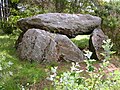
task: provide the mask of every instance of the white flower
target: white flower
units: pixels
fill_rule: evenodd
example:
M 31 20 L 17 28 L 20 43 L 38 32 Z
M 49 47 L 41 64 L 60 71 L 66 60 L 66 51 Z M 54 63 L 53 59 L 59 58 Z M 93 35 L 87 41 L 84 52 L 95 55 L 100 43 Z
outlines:
M 3 69 L 1 65 L 0 66 L 0 71 L 4 70 Z
M 84 71 L 85 70 L 78 70 L 80 71 L 76 71 L 76 73 L 80 73 Z
M 25 90 L 24 86 L 23 85 L 21 89 L 24 90 Z
M 56 73 L 56 71 L 58 67 L 51 67 L 51 71 L 52 73 Z
M 93 53 L 89 51 L 85 51 L 86 54 L 84 54 L 89 60 L 90 58 L 92 54 Z
M 60 78 L 60 82 L 63 82 L 63 80 L 64 79 Z
M 13 76 L 13 72 L 9 71 L 9 75 Z
M 12 65 L 14 64 L 10 61 L 9 60 L 8 65 Z

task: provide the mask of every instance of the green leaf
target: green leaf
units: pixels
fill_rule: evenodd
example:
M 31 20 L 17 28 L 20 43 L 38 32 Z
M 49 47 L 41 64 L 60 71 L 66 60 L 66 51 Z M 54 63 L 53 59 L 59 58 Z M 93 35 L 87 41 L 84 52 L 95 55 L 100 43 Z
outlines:
M 11 0 L 12 3 L 18 3 L 20 1 L 18 0 Z

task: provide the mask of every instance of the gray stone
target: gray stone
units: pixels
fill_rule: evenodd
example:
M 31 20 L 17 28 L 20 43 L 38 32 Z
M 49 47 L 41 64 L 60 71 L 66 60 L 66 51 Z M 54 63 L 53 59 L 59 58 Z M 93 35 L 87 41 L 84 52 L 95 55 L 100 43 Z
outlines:
M 40 63 L 43 62 L 59 61 L 64 60 L 62 61 L 67 61 L 82 62 L 84 60 L 84 56 L 81 50 L 66 36 L 65 35 L 55 34 L 42 30 L 38 29 L 29 29 L 23 36 L 21 43 L 18 44 L 18 46 L 17 50 L 18 54 L 21 59 L 26 59 L 31 61 L 35 61 Z
M 109 39 L 108 38 L 103 32 L 101 29 L 95 29 L 91 35 L 90 37 L 89 44 L 89 50 L 94 53 L 92 54 L 91 58 L 98 60 L 100 60 L 104 59 L 103 56 L 99 53 L 103 53 L 104 51 L 104 49 L 102 47 L 103 44 L 103 40 Z
M 101 18 L 94 16 L 90 15 L 86 14 L 88 15 L 78 14 L 73 14 L 57 13 L 48 13 L 46 14 L 40 14 L 36 16 L 20 19 L 17 23 L 18 27 L 23 31 L 25 32 L 26 31 L 29 29 L 34 28 L 42 29 L 48 31 L 56 33 L 61 33 L 59 34 L 67 35 L 69 37 L 75 37 L 76 35 L 83 34 L 88 34 L 92 33 L 92 32 L 95 28 L 100 27 L 101 23 Z

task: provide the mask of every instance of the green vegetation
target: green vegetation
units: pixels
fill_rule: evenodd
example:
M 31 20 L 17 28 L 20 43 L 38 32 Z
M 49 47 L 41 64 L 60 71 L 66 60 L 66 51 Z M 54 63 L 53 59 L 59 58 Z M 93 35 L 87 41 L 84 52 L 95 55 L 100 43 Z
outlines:
M 4 34 L 0 34 L 0 90 L 21 90 L 23 87 L 25 90 L 27 89 L 33 86 L 34 86 L 34 84 L 40 83 L 42 81 L 46 79 L 48 70 L 52 67 L 56 66 L 59 64 L 55 62 L 49 63 L 49 65 L 45 64 L 39 64 L 34 62 L 32 63 L 29 62 L 24 60 L 24 61 L 19 59 L 17 56 L 15 46 L 16 39 L 18 38 L 17 36 L 12 34 L 8 35 Z M 69 67 L 69 63 L 65 63 L 65 61 L 61 66 L 60 71 L 59 69 L 59 73 L 62 73 L 63 71 L 67 71 Z M 46 86 L 47 89 L 50 86 Z M 44 86 L 43 88 L 45 88 Z
M 18 19 L 31 16 L 38 14 L 52 12 L 69 13 L 75 13 L 90 14 L 98 16 L 102 18 L 102 29 L 111 39 L 114 44 L 113 49 L 118 52 L 115 53 L 120 54 L 120 49 L 118 49 L 120 45 L 120 36 L 119 32 L 120 22 L 120 1 L 118 0 L 110 0 L 110 2 L 106 2 L 103 0 L 41 0 L 43 1 L 35 0 L 10 0 L 10 9 L 8 9 L 10 13 L 8 18 L 6 19 L 8 20 L 2 19 L 4 20 L 0 20 L 0 30 L 1 30 L 5 33 L 9 34 L 17 30 L 18 31 L 19 31 L 17 27 L 16 28 L 16 23 Z M 17 7 L 14 7 L 15 6 Z M 84 45 L 83 46 L 84 48 Z
M 105 34 L 109 36 L 114 44 L 113 49 L 118 52 L 115 53 L 119 54 L 120 53 L 119 49 L 118 49 L 120 45 L 120 36 L 119 32 L 120 22 L 120 1 L 118 0 L 110 0 L 110 2 L 106 2 L 103 0 L 43 0 L 39 2 L 39 0 L 9 0 L 11 1 L 10 5 L 9 18 L 8 16 L 7 20 L 0 20 L 0 30 L 1 30 L 5 33 L 10 34 L 15 31 L 19 31 L 20 30 L 16 27 L 16 23 L 18 19 L 31 16 L 38 14 L 52 12 L 69 13 L 76 13 L 89 14 L 98 16 L 102 18 L 102 29 L 105 33 Z M 15 6 L 17 7 L 14 7 Z M 84 48 L 84 45 L 83 46 Z
M 0 62 L 1 60 L 0 65 L 0 89 L 3 90 L 21 90 L 21 88 L 24 88 L 25 90 L 38 83 L 38 84 L 46 79 L 48 76 L 47 74 L 50 68 L 51 67 L 58 66 L 59 70 L 57 74 L 60 77 L 57 77 L 57 80 L 59 81 L 60 78 L 63 78 L 67 76 L 68 75 L 71 79 L 67 78 L 69 79 L 63 80 L 67 82 L 68 85 L 72 83 L 69 83 L 77 80 L 79 81 L 77 82 L 74 82 L 73 86 L 70 87 L 75 88 L 80 88 L 83 90 L 87 88 L 89 90 L 95 90 L 90 88 L 93 88 L 98 89 L 100 88 L 103 90 L 118 90 L 120 86 L 120 80 L 119 82 L 120 76 L 118 75 L 120 75 L 119 71 L 116 70 L 116 71 L 109 73 L 107 78 L 103 79 L 104 75 L 106 75 L 106 72 L 104 72 L 105 68 L 106 70 L 109 63 L 110 55 L 110 54 L 114 53 L 110 51 L 110 47 L 111 49 L 112 45 L 109 45 L 111 41 L 103 42 L 107 44 L 102 46 L 105 48 L 105 53 L 101 54 L 104 55 L 106 57 L 104 63 L 100 63 L 101 65 L 101 67 L 98 72 L 94 71 L 96 70 L 96 67 L 93 66 L 94 62 L 89 58 L 90 54 L 91 53 L 85 52 L 87 53 L 86 55 L 88 58 L 87 63 L 86 61 L 87 67 L 87 71 L 83 69 L 78 68 L 79 65 L 74 63 L 71 69 L 72 70 L 71 72 L 69 68 L 70 64 L 68 63 L 62 63 L 61 65 L 57 63 L 50 63 L 50 65 L 41 64 L 26 62 L 28 61 L 23 61 L 19 60 L 16 54 L 16 51 L 14 47 L 15 42 L 17 38 L 15 35 L 0 35 Z M 48 87 L 47 85 L 42 88 L 44 90 L 53 90 L 54 87 L 50 85 L 52 83 L 48 83 Z M 56 82 L 56 85 L 63 85 L 63 84 L 59 82 Z M 89 76 L 84 76 L 85 71 Z M 80 40 L 80 36 L 79 36 L 75 38 Z M 84 36 L 84 38 L 88 38 L 90 36 Z M 78 86 L 78 82 L 82 85 Z M 56 88 L 60 88 L 62 87 L 56 86 Z M 56 68 L 52 68 L 53 73 L 54 71 L 54 69 Z M 82 36 L 81 40 L 83 38 Z M 64 81 L 63 83 L 65 84 Z M 95 87 L 94 85 L 95 82 Z M 80 73 L 80 77 L 79 75 Z
M 79 35 L 75 37 L 76 38 L 71 39 L 74 44 L 75 42 L 75 45 L 79 47 L 81 50 L 89 47 L 89 43 L 90 35 Z
M 96 11 L 95 15 L 100 16 L 101 17 L 103 21 L 102 22 L 102 28 L 105 33 L 105 34 L 109 36 L 110 39 L 111 37 L 111 39 L 114 44 L 113 49 L 118 52 L 116 53 L 119 54 L 120 52 L 118 48 L 119 48 L 120 44 L 120 32 L 119 34 L 120 28 L 120 0 L 110 0 L 110 2 L 109 3 L 105 2 L 101 4 L 101 7 L 97 10 Z
M 120 86 L 120 73 L 117 69 L 113 72 L 106 72 L 107 68 L 109 68 L 110 61 L 110 55 L 115 52 L 110 51 L 111 48 L 116 51 L 117 57 L 120 55 L 120 22 L 120 1 L 118 0 L 111 0 L 111 2 L 105 2 L 102 0 L 41 0 L 41 2 L 33 2 L 36 1 L 40 1 L 38 0 L 8 0 L 11 1 L 8 15 L 7 19 L 0 19 L 0 90 L 26 90 L 31 88 L 29 87 L 33 87 L 37 88 L 40 84 L 41 90 L 53 90 L 53 88 L 64 90 L 65 87 L 69 90 L 75 89 L 88 90 L 119 90 Z M 103 47 L 105 49 L 105 53 L 101 54 L 106 58 L 103 62 L 104 63 L 97 62 L 98 63 L 100 64 L 100 68 L 98 68 L 94 67 L 95 60 L 92 60 L 89 58 L 91 54 L 90 52 L 86 52 L 86 57 L 87 55 L 88 59 L 85 64 L 86 70 L 78 68 L 83 66 L 73 63 L 70 71 L 70 63 L 64 63 L 66 62 L 58 63 L 53 62 L 48 65 L 35 63 L 35 62 L 31 63 L 26 60 L 22 60 L 17 57 L 15 46 L 15 43 L 18 37 L 21 32 L 16 26 L 16 22 L 21 18 L 32 16 L 38 14 L 45 13 L 49 12 L 71 13 L 72 13 L 92 14 L 98 16 L 102 18 L 102 28 L 103 30 L 111 39 L 113 43 L 113 48 L 110 42 L 110 40 L 107 41 Z M 80 49 L 84 49 L 88 48 L 89 42 L 89 35 L 79 35 L 75 38 L 71 39 Z M 50 68 L 56 66 L 58 66 L 58 71 L 57 73 L 57 68 L 52 68 L 52 74 L 54 74 L 54 77 L 50 78 L 53 82 L 53 86 L 48 80 L 46 81 L 47 74 Z M 119 58 L 117 63 L 114 57 L 113 60 L 118 64 L 120 63 L 120 59 Z M 13 6 L 19 5 L 19 8 Z M 84 74 L 86 74 L 89 76 L 84 76 Z M 42 83 L 46 83 L 46 85 L 41 84 Z M 62 79 L 62 81 L 61 82 L 58 80 Z M 97 71 L 95 70 L 98 69 Z
M 16 37 L 13 35 L 0 35 L 0 88 L 3 88 L 3 90 L 21 90 L 22 85 L 26 87 L 28 85 L 30 85 L 34 83 L 41 82 L 39 81 L 46 77 L 46 74 L 42 66 L 39 66 L 39 64 L 26 62 L 27 61 L 20 61 L 17 56 L 16 53 L 16 51 L 14 47 L 15 43 L 17 37 Z
M 57 72 L 57 67 L 53 67 L 51 68 L 51 72 L 52 74 L 47 79 L 53 82 L 52 83 L 52 84 L 55 90 L 118 90 L 120 87 L 120 74 L 119 70 L 116 70 L 112 72 L 108 73 L 108 75 L 107 76 L 105 70 L 107 69 L 110 64 L 109 59 L 110 61 L 110 55 L 114 53 L 115 52 L 109 50 L 111 49 L 113 45 L 111 43 L 110 39 L 105 41 L 104 40 L 104 44 L 103 47 L 105 51 L 106 52 L 101 54 L 105 57 L 103 58 L 105 58 L 102 63 L 101 63 L 99 68 L 95 68 L 93 65 L 93 62 L 97 61 L 93 59 L 90 59 L 90 58 L 92 54 L 92 52 L 88 51 L 87 50 L 85 55 L 87 58 L 87 60 L 85 60 L 87 67 L 86 65 L 86 70 L 81 70 L 80 67 L 79 63 L 72 63 L 72 66 L 70 71 L 64 72 L 62 74 L 58 75 Z M 85 73 L 83 72 L 88 72 L 86 73 L 90 76 L 88 77 L 82 76 L 81 73 Z

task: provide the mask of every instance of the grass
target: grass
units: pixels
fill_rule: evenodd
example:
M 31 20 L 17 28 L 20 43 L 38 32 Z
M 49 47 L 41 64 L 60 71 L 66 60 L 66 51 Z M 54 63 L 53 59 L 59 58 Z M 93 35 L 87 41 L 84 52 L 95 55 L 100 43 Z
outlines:
M 46 77 L 46 73 L 43 68 L 45 67 L 40 67 L 39 64 L 35 63 L 30 63 L 26 61 L 22 61 L 18 59 L 20 58 L 18 58 L 16 53 L 17 53 L 14 47 L 16 39 L 17 39 L 17 37 L 12 35 L 0 35 L 0 57 L 3 57 L 0 59 L 2 62 L 4 58 L 4 63 L 1 63 L 0 61 L 0 65 L 4 65 L 5 64 L 6 66 L 9 61 L 13 63 L 14 64 L 10 67 L 6 67 L 5 70 L 4 68 L 2 72 L 0 72 L 1 74 L 4 70 L 5 75 L 7 72 L 11 72 L 14 74 L 10 76 L 9 77 L 4 75 L 4 77 L 0 78 L 1 79 L 0 82 L 0 86 L 2 86 L 6 89 L 4 90 L 19 90 L 20 86 L 20 85 L 24 85 L 24 86 L 28 84 L 28 83 L 31 84 L 39 82 L 41 82 L 39 81 Z M 4 85 L 3 83 L 4 81 Z
M 74 44 L 75 42 L 76 47 L 77 45 L 79 49 L 80 48 L 82 50 L 89 47 L 89 41 L 90 35 L 80 35 L 76 36 L 76 37 L 71 39 Z
M 61 63 L 59 63 L 59 64 L 55 62 L 49 63 L 49 65 L 45 64 L 41 64 L 35 63 L 36 62 L 31 63 L 26 60 L 27 61 L 23 60 L 25 61 L 19 59 L 17 55 L 17 53 L 15 47 L 15 41 L 16 41 L 18 37 L 14 35 L 8 35 L 0 34 L 0 58 L 1 56 L 0 61 L 0 65 L 4 63 L 1 63 L 1 61 L 2 61 L 6 62 L 3 64 L 7 65 L 9 61 L 13 63 L 14 64 L 10 67 L 5 67 L 7 68 L 3 70 L 5 74 L 4 75 L 1 79 L 1 76 L 0 79 L 0 90 L 4 89 L 5 90 L 21 90 L 22 86 L 24 86 L 24 88 L 28 88 L 30 85 L 31 87 L 32 88 L 39 87 L 40 85 L 41 90 L 44 88 L 48 89 L 47 88 L 49 87 L 50 89 L 50 84 L 46 80 L 47 74 L 51 67 L 56 66 L 60 65 L 59 66 L 59 73 L 62 73 L 63 71 L 67 71 L 70 65 L 71 64 L 65 63 L 67 62 Z M 5 76 L 7 75 L 5 75 L 7 72 L 11 72 L 14 74 L 10 75 Z M 41 85 L 44 83 L 48 83 L 48 85 Z M 0 73 L 2 73 L 1 71 Z M 37 85 L 39 86 L 36 86 Z M 36 87 L 33 86 L 36 85 L 34 86 Z
M 21 60 L 18 58 L 16 52 L 17 54 L 15 47 L 14 49 L 15 42 L 17 39 L 18 38 L 14 35 L 2 35 L 1 33 L 0 38 L 0 65 L 2 64 L 1 61 L 2 61 L 6 62 L 3 64 L 7 65 L 9 61 L 13 63 L 14 64 L 10 67 L 4 69 L 5 73 L 10 71 L 11 73 L 12 71 L 13 75 L 7 76 L 6 74 L 1 78 L 0 76 L 0 90 L 21 90 L 22 86 L 23 87 L 26 89 L 31 88 L 31 90 L 53 90 L 53 87 L 51 86 L 51 82 L 48 82 L 46 79 L 48 71 L 49 73 L 50 68 L 54 66 L 58 66 L 58 74 L 62 74 L 60 73 L 65 72 L 68 70 L 70 70 L 71 63 L 61 62 L 59 63 L 53 62 L 48 65 L 46 64 L 42 64 L 34 63 L 36 62 L 31 63 L 26 60 L 26 61 Z M 89 36 L 81 35 L 83 36 L 78 36 L 74 39 L 77 40 L 79 41 L 77 42 L 77 43 L 81 44 L 80 45 L 84 44 L 83 42 L 79 42 L 80 41 L 85 39 L 85 42 L 88 46 L 88 42 Z M 113 60 L 110 62 L 112 63 L 119 68 L 120 66 L 120 59 L 118 57 L 114 56 L 113 55 Z M 83 63 L 80 64 L 80 65 L 82 69 L 85 69 L 86 65 Z M 83 73 L 83 75 L 85 74 L 86 76 L 86 73 Z M 97 63 L 95 63 L 97 66 L 98 61 Z M 0 72 L 1 74 L 1 70 Z

